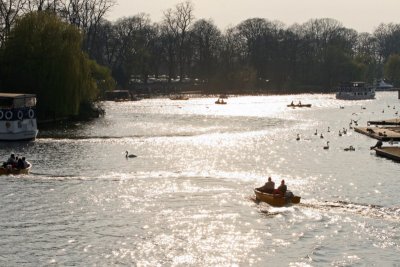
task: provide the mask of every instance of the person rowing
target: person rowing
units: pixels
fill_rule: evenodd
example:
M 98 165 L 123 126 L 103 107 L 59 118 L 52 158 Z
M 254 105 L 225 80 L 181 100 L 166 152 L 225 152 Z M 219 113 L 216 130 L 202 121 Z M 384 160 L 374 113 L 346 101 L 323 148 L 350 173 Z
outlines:
M 262 192 L 273 194 L 272 193 L 274 192 L 275 188 L 275 183 L 273 182 L 271 177 L 268 177 L 268 181 L 261 187 L 255 189 Z

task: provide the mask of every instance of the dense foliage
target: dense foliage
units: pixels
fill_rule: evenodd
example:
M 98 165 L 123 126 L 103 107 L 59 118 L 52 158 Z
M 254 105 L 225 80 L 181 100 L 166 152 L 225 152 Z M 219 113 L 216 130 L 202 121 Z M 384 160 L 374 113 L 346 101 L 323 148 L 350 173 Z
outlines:
M 81 47 L 82 43 L 82 35 L 77 28 L 60 20 L 57 16 L 47 12 L 33 12 L 26 15 L 16 23 L 3 47 L 1 65 L 2 91 L 30 93 L 36 93 L 39 100 L 38 113 L 41 118 L 58 118 L 78 115 L 82 104 L 92 101 L 99 95 L 99 88 L 105 90 L 110 82 L 110 74 L 106 68 L 98 66 L 96 62 L 90 60 Z

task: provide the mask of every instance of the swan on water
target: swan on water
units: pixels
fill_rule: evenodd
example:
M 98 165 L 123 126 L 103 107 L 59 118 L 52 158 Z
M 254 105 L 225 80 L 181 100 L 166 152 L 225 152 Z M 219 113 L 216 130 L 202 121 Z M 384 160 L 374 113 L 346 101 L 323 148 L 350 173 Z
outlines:
M 329 141 L 327 141 L 327 145 L 322 148 L 324 149 L 329 149 Z

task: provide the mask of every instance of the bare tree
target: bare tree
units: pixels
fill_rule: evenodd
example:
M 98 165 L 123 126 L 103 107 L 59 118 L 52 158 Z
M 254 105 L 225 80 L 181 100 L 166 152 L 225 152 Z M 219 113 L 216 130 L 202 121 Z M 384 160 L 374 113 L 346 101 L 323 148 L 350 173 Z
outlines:
M 85 41 L 84 45 L 85 49 L 90 55 L 93 42 L 97 34 L 100 23 L 103 18 L 110 9 L 115 5 L 116 1 L 114 0 L 60 0 L 61 9 L 60 12 L 61 17 L 82 30 L 85 36 Z
M 38 11 L 50 10 L 54 12 L 55 12 L 58 10 L 59 6 L 59 0 L 26 0 L 26 2 L 24 8 L 27 12 Z
M 373 34 L 377 41 L 377 50 L 381 59 L 382 63 L 386 62 L 387 59 L 393 54 L 400 54 L 400 46 L 399 48 L 400 40 L 400 24 L 388 23 L 390 24 L 380 24 Z
M 0 46 L 2 46 L 4 42 L 8 37 L 10 33 L 12 27 L 16 20 L 21 14 L 23 10 L 23 7 L 26 1 L 27 0 L 0 0 Z
M 169 9 L 164 12 L 164 25 L 166 28 L 166 32 L 172 36 L 171 40 L 175 39 L 176 43 L 180 77 L 180 81 L 182 81 L 184 74 L 184 47 L 188 37 L 188 30 L 194 19 L 193 10 L 193 4 L 188 1 L 186 2 L 180 3 L 175 6 L 175 9 Z
M 121 86 L 128 86 L 130 80 L 132 75 L 141 76 L 146 81 L 153 58 L 152 54 L 156 33 L 156 29 L 152 26 L 148 15 L 142 13 L 137 15 L 119 20 L 114 24 L 102 22 L 99 27 L 99 33 L 93 46 L 96 55 L 95 59 L 111 68 L 116 79 Z

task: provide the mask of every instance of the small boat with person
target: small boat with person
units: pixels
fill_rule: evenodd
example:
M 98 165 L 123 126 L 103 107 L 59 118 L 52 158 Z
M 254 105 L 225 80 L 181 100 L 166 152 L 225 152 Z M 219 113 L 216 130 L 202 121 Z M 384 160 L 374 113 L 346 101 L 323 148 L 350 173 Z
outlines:
M 292 192 L 287 190 L 287 187 L 284 180 L 281 181 L 281 185 L 275 190 L 275 183 L 273 182 L 271 177 L 268 177 L 268 180 L 262 187 L 256 188 L 254 190 L 257 200 L 265 202 L 273 206 L 281 207 L 287 204 L 296 204 L 300 203 L 300 196 L 295 196 Z
M 28 162 L 28 164 L 29 164 L 27 168 L 19 169 L 20 168 L 15 168 L 10 166 L 4 167 L 0 167 L 0 175 L 14 175 L 29 174 L 29 172 L 32 166 L 32 164 Z
M 19 157 L 12 153 L 6 162 L 5 162 L 1 165 L 0 166 L 0 175 L 11 175 L 28 174 L 32 166 L 31 162 L 26 161 L 25 157 Z
M 300 203 L 301 196 L 295 196 L 291 191 L 287 191 L 284 196 L 279 195 L 281 194 L 276 194 L 263 192 L 259 190 L 257 188 L 253 190 L 255 191 L 256 199 L 260 201 L 265 202 L 272 206 L 281 207 L 290 204 L 296 204 Z
M 298 108 L 307 107 L 309 108 L 313 105 L 309 104 L 302 104 L 299 100 L 299 103 L 298 104 L 294 104 L 292 100 L 291 104 L 287 105 L 287 107 L 291 107 L 293 108 L 300 107 Z
M 215 104 L 226 104 L 228 103 L 221 98 L 217 98 L 219 99 L 216 101 L 215 100 Z

